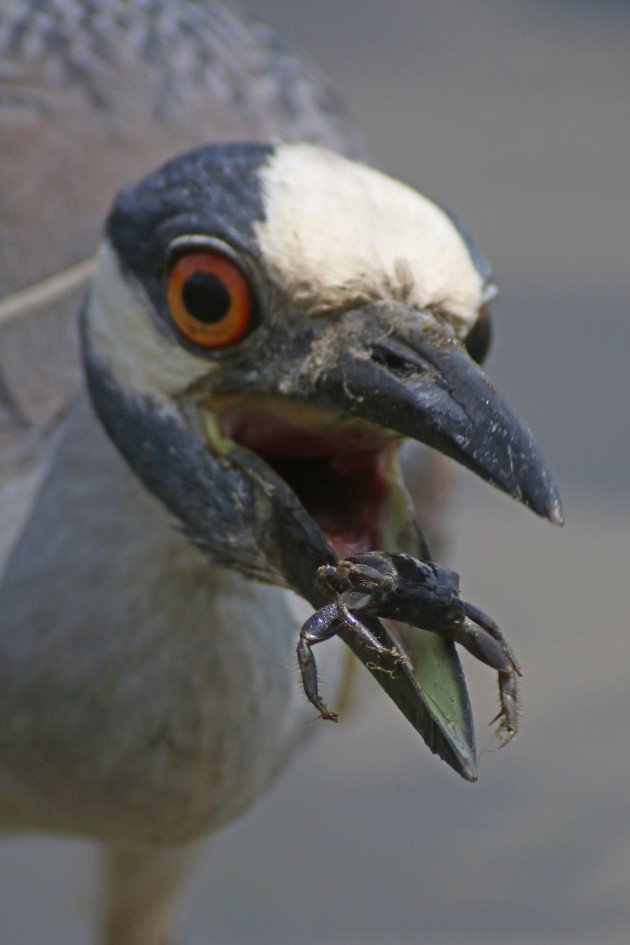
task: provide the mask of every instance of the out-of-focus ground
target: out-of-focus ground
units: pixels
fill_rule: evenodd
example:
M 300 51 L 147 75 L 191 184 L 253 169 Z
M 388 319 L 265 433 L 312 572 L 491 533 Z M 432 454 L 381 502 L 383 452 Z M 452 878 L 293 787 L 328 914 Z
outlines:
M 498 336 L 487 371 L 532 425 L 562 488 L 568 525 L 555 530 L 465 474 L 454 507 L 450 561 L 461 573 L 464 594 L 499 619 L 524 664 L 522 732 L 507 750 L 482 755 L 478 785 L 466 785 L 432 756 L 367 678 L 363 713 L 323 729 L 318 745 L 301 756 L 280 783 L 244 818 L 204 846 L 192 886 L 187 936 L 194 945 L 482 945 L 626 945 L 630 939 L 630 506 L 630 4 L 509 0 L 334 0 L 259 0 L 249 5 L 294 43 L 310 51 L 348 99 L 375 163 L 445 203 L 467 223 L 492 261 L 503 292 L 494 306 Z M 88 941 L 96 866 L 91 846 L 78 842 L 17 838 L 0 844 L 0 942 L 4 945 L 84 945 Z M 485 723 L 495 711 L 494 675 L 465 658 L 481 747 L 493 744 Z

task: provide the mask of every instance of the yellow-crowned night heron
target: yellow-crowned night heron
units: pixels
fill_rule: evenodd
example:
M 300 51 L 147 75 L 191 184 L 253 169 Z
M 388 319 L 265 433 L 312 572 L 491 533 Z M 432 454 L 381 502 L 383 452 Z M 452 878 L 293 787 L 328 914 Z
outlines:
M 561 520 L 557 491 L 529 435 L 478 368 L 488 324 L 485 306 L 494 291 L 488 268 L 466 233 L 451 217 L 413 190 L 351 159 L 359 150 L 335 97 L 266 28 L 242 23 L 212 1 L 6 0 L 0 12 L 0 438 L 0 800 L 5 825 L 87 835 L 103 841 L 110 853 L 111 887 L 105 935 L 108 942 L 147 945 L 163 941 L 188 842 L 236 816 L 268 785 L 313 727 L 302 724 L 313 715 L 295 681 L 294 655 L 300 623 L 324 601 L 316 570 L 350 554 L 378 550 L 428 556 L 399 473 L 396 450 L 404 435 L 433 445 L 550 519 Z M 396 645 L 412 658 L 385 671 L 346 630 L 344 635 L 430 746 L 466 778 L 475 777 L 475 751 L 468 701 L 451 636 L 389 625 Z M 113 192 L 171 155 L 194 146 L 114 199 L 81 320 L 84 392 L 73 316 L 106 208 Z M 323 649 L 328 697 L 333 700 L 343 682 L 343 653 L 332 643 Z M 390 633 L 369 616 L 373 633 Z

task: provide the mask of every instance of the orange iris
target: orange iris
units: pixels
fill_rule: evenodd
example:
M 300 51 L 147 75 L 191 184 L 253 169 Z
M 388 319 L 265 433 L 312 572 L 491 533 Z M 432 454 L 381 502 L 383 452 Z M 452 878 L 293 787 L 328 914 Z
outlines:
M 209 250 L 195 250 L 178 257 L 168 274 L 167 299 L 171 315 L 179 330 L 191 341 L 208 348 L 222 348 L 235 344 L 244 338 L 252 323 L 252 296 L 247 279 L 235 263 L 217 251 Z

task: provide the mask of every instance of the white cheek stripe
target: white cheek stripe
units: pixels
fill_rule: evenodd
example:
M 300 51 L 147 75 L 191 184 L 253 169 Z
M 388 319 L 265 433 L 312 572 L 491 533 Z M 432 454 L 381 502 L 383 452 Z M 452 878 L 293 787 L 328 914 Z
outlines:
M 132 285 L 122 273 L 114 250 L 107 241 L 99 247 L 95 274 L 87 305 L 86 324 L 95 353 L 106 365 L 121 387 L 137 395 L 175 395 L 211 370 L 212 365 L 164 337 L 158 330 L 150 314 L 151 303 L 139 283 Z
M 266 219 L 257 225 L 257 237 L 266 261 L 290 290 L 312 301 L 313 306 L 331 307 L 359 298 L 401 298 L 418 307 L 433 308 L 466 330 L 476 319 L 482 296 L 482 280 L 457 229 L 442 210 L 414 190 L 377 171 L 317 147 L 303 144 L 280 146 L 261 173 Z

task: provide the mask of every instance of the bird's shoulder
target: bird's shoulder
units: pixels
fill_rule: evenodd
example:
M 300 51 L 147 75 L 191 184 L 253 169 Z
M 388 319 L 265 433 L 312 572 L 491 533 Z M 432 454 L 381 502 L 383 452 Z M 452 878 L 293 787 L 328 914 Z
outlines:
M 341 99 L 310 59 L 278 38 L 273 29 L 246 13 L 237 2 L 221 3 L 211 0 L 154 0 L 149 4 L 123 4 L 115 0 L 5 0 L 0 11 L 0 121 L 17 129 L 25 120 L 31 128 L 59 109 L 59 91 L 63 92 L 67 114 L 83 112 L 102 122 L 116 139 L 131 132 L 137 138 L 152 128 L 175 131 L 197 143 L 238 138 L 309 141 L 346 153 L 357 153 L 361 148 Z

